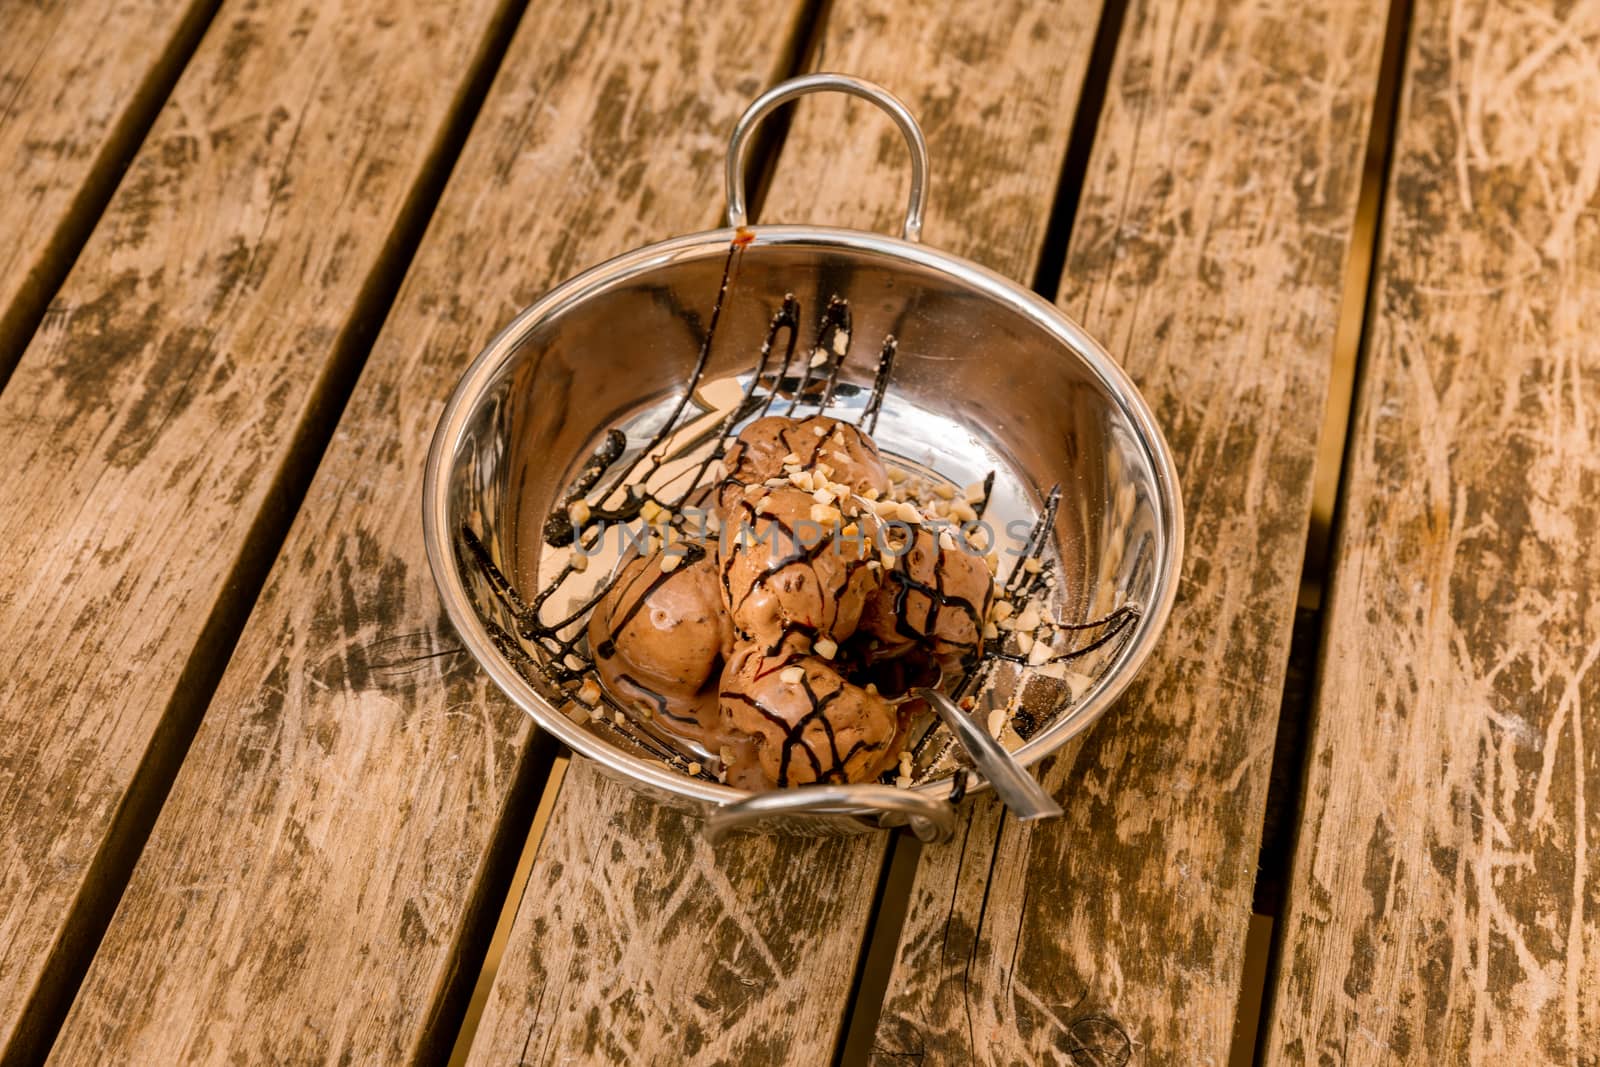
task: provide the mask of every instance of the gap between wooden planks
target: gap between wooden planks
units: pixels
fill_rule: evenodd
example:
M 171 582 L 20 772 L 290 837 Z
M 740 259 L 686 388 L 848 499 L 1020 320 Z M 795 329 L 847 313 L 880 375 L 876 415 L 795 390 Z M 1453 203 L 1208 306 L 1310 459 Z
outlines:
M 0 683 L 0 896 L 9 901 L 0 942 L 0 1056 L 26 1061 L 42 1054 L 111 911 L 251 598 L 324 435 L 327 405 L 336 407 L 385 302 L 385 273 L 421 224 L 429 187 L 472 85 L 508 14 L 500 0 L 471 0 L 389 15 L 370 3 L 285 3 L 227 4 L 194 54 L 0 398 L 0 638 L 11 657 Z M 62 74 L 132 84 L 92 64 Z M 21 103 L 46 107 L 54 97 L 43 93 Z M 57 96 L 76 100 L 82 91 L 64 85 Z
M 448 393 L 472 356 L 519 308 L 580 267 L 657 237 L 712 224 L 727 128 L 744 104 L 788 67 L 802 3 L 765 10 L 702 5 L 535 5 L 524 16 L 364 372 L 53 1050 L 57 1062 L 229 1060 L 399 1062 L 444 1056 L 460 1021 L 468 990 L 537 791 L 537 761 L 549 755 L 526 716 L 501 697 L 454 641 L 426 567 L 418 510 L 424 453 Z
M 1592 844 L 1600 777 L 1592 740 L 1600 729 L 1593 540 L 1600 432 L 1591 415 L 1600 399 L 1594 341 L 1600 322 L 1600 6 L 1421 2 L 1416 7 L 1338 539 L 1305 802 L 1280 942 L 1265 1062 L 1593 1064 L 1600 1059 L 1600 861 Z
M 0 387 L 5 382 L 43 313 L 213 13 L 217 0 L 164 3 L 153 0 L 58 1 L 7 6 L 0 44 L 0 179 L 6 194 L 0 198 Z
M 884 859 L 883 834 L 831 840 L 743 837 L 714 852 L 702 840 L 700 819 L 655 804 L 576 759 L 565 776 L 468 1062 L 555 1062 L 813 1064 L 833 1059 Z M 1094 7 L 1041 7 L 1019 2 L 959 2 L 931 10 L 902 1 L 833 4 L 820 41 L 823 64 L 880 81 L 906 100 L 928 133 L 933 168 L 926 240 L 1027 280 L 1040 258 L 1098 16 Z M 802 103 L 780 155 L 764 219 L 898 231 L 907 180 L 905 152 L 892 125 L 864 104 L 820 96 Z

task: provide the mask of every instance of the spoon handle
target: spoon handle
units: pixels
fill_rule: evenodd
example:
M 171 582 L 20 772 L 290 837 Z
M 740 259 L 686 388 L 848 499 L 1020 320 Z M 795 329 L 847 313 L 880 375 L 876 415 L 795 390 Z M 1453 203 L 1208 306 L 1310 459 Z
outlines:
M 914 691 L 914 695 L 927 701 L 955 735 L 978 769 L 1017 819 L 1024 821 L 1058 817 L 1063 814 L 1062 808 L 1014 758 L 1005 748 L 944 694 L 932 689 L 922 688 Z

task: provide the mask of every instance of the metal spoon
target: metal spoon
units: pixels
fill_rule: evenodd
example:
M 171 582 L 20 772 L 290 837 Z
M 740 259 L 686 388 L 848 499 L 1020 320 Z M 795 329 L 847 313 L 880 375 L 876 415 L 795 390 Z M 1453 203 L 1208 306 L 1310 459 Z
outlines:
M 1031 821 L 1062 816 L 1064 810 L 1015 759 L 1012 754 L 947 696 L 934 688 L 921 687 L 910 690 L 902 700 L 922 699 L 932 707 L 971 758 L 978 771 L 993 787 L 997 794 L 1018 821 Z

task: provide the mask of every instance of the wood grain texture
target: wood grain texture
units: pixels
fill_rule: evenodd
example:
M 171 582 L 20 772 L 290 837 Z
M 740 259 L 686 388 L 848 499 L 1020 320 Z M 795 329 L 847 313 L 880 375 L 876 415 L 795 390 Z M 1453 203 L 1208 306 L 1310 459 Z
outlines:
M 530 719 L 501 697 L 456 642 L 429 576 L 418 518 L 424 455 L 446 398 L 469 360 L 514 313 L 563 276 L 644 241 L 710 224 L 728 118 L 774 76 L 800 7 L 724 11 L 710 5 L 540 4 L 526 12 L 295 524 L 240 642 L 55 1048 L 57 1062 L 399 1062 L 443 1057 L 455 1035 L 450 998 L 471 988 L 457 973 L 470 926 L 492 927 L 499 901 L 483 899 L 494 863 L 514 861 L 521 842 L 496 837 L 503 820 L 524 832 L 537 785 L 525 773 L 536 740 Z
M 810 841 L 741 836 L 715 853 L 702 841 L 700 820 L 667 811 L 577 759 L 563 783 L 472 1052 L 472 1063 L 660 1063 L 816 1064 L 830 1062 L 840 1033 L 885 851 L 884 835 Z M 1027 279 L 1038 258 L 1096 22 L 1094 4 L 1039 11 L 1026 2 L 961 2 L 931 10 L 902 1 L 833 4 L 824 36 L 822 65 L 879 81 L 904 99 L 925 124 L 934 166 L 927 239 Z M 834 99 L 804 101 L 778 162 L 764 218 L 897 230 L 906 182 L 906 152 L 890 122 L 859 100 L 843 114 Z
M 1274 734 L 1310 506 L 1311 478 L 1381 49 L 1385 8 L 1378 2 L 1307 6 L 1294 0 L 1170 3 L 1136 0 L 1127 13 L 1068 254 L 1060 304 L 1094 333 L 1135 377 L 1175 450 L 1182 476 L 1188 525 L 1184 571 L 1166 639 L 1120 706 L 1046 766 L 1043 781 L 1068 809 L 1061 822 L 1025 827 L 1005 818 L 990 797 L 981 798 L 954 843 L 924 850 L 876 1038 L 874 1063 L 1094 1063 L 1223 1064 L 1230 1046 Z
M 64 271 L 80 237 L 93 223 L 92 213 L 118 175 L 119 166 L 160 104 L 159 95 L 185 57 L 214 5 L 207 0 L 173 3 L 156 0 L 40 0 L 7 4 L 0 14 L 0 182 L 5 194 L 0 197 L 0 382 L 15 364 L 58 276 Z
M 743 838 L 714 851 L 702 837 L 702 819 L 648 801 L 580 759 L 568 767 L 468 1060 L 473 1064 L 811 1064 L 828 1062 L 843 1017 L 883 855 L 882 836 L 818 839 L 778 844 Z
M 14 1052 L 40 1037 L 21 1014 L 29 996 L 63 979 L 95 913 L 103 917 L 139 842 L 128 830 L 165 786 L 156 770 L 187 737 L 197 697 L 188 687 L 213 674 L 233 594 L 261 521 L 271 526 L 283 480 L 323 399 L 325 379 L 363 312 L 362 297 L 388 255 L 392 236 L 500 12 L 500 0 L 466 0 L 398 13 L 371 0 L 232 3 L 217 16 L 0 398 L 0 639 L 8 663 L 0 678 L 0 976 L 0 1043 Z
M 1600 522 L 1600 58 L 1600 5 L 1423 1 L 1415 14 L 1334 575 L 1305 806 L 1284 928 L 1267 1059 L 1272 1064 L 1600 1064 L 1600 854 L 1595 838 L 1600 799 L 1600 600 L 1594 534 Z
M 1027 285 L 1038 262 L 1101 9 L 1099 2 L 1047 5 L 1010 0 L 987 3 L 958 0 L 934 6 L 897 0 L 841 0 L 832 7 L 814 64 L 818 69 L 843 71 L 879 82 L 909 104 L 929 143 L 931 168 L 924 242 L 975 259 Z M 909 155 L 898 130 L 871 103 L 837 94 L 819 94 L 800 101 L 763 208 L 763 220 L 849 227 L 899 234 L 909 186 Z

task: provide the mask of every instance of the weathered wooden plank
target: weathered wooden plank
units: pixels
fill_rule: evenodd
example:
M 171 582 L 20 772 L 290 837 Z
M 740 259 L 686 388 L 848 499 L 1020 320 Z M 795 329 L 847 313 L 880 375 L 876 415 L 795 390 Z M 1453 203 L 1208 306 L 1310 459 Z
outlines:
M 1593 549 L 1600 475 L 1600 151 L 1600 5 L 1423 0 L 1416 7 L 1335 567 L 1302 821 L 1282 938 L 1266 1062 L 1600 1064 L 1600 855 L 1594 839 L 1600 795 L 1599 567 Z
M 209 0 L 170 3 L 157 0 L 92 0 L 82 3 L 50 2 L 7 4 L 0 33 L 0 187 L 6 191 L 0 198 L 0 383 L 15 364 L 50 295 L 140 136 L 161 104 L 166 88 L 190 53 L 215 5 Z
M 348 377 L 352 360 L 398 230 L 421 224 L 409 200 L 438 166 L 438 146 L 505 13 L 501 0 L 466 0 L 398 12 L 372 0 L 231 3 L 218 14 L 0 398 L 0 638 L 8 662 L 0 681 L 0 994 L 0 1043 L 25 1053 L 38 1040 L 109 911 L 191 727 L 230 632 L 249 605 L 237 601 L 238 583 L 253 587 L 262 536 L 283 525 L 281 493 L 311 458 L 333 378 Z
M 1383 36 L 1383 4 L 1307 5 L 1289 0 L 1176 4 L 1138 0 L 1128 10 L 1071 240 L 1059 302 L 1102 340 L 1139 382 L 1179 459 L 1188 521 L 1186 566 L 1168 637 L 1122 705 L 1050 764 L 1043 780 L 1068 808 L 1064 821 L 1023 828 L 984 797 L 956 842 L 924 851 L 876 1039 L 877 1063 L 1056 1063 L 1092 1048 L 1095 1062 L 1222 1064 L 1228 1058 L 1277 713 L 1310 504 L 1312 471 Z
M 659 236 L 710 224 L 728 117 L 784 69 L 801 4 L 766 10 L 712 5 L 548 4 L 527 11 L 349 405 L 55 1047 L 58 1062 L 410 1062 L 446 1052 L 473 976 L 458 974 L 464 952 L 488 939 L 499 901 L 489 899 L 521 845 L 500 835 L 525 831 L 537 790 L 527 768 L 541 749 L 530 720 L 501 697 L 455 642 L 428 573 L 418 515 L 424 454 L 445 400 L 471 355 L 540 290 L 587 264 Z
M 473 1063 L 556 1062 L 803 1064 L 827 1062 L 837 1042 L 886 849 L 883 835 L 827 840 L 740 838 L 715 853 L 702 841 L 700 821 L 665 810 L 575 760 L 563 783 L 472 1052 Z M 1042 12 L 1019 0 L 953 3 L 934 11 L 902 0 L 833 4 L 823 39 L 823 65 L 878 80 L 903 97 L 925 123 L 934 162 L 927 241 L 985 260 L 1016 277 L 1030 278 L 1037 262 L 1096 25 L 1096 5 L 1065 5 Z M 820 98 L 804 101 L 782 151 L 764 215 L 772 221 L 803 221 L 897 230 L 906 182 L 906 154 L 893 127 L 867 104 Z

